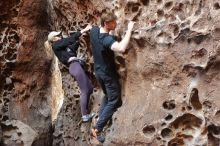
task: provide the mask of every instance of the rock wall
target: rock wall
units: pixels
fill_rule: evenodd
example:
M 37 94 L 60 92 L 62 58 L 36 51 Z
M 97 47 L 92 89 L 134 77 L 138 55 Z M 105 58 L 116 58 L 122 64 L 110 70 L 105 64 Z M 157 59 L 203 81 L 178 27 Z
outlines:
M 0 79 L 0 92 L 1 90 L 0 107 L 1 108 L 0 117 L 1 121 L 6 121 L 8 118 L 8 107 L 9 97 L 11 96 L 14 85 L 12 83 L 12 78 L 11 80 L 12 72 L 12 68 L 13 68 L 17 53 L 16 49 L 19 41 L 19 38 L 17 34 L 17 30 L 16 17 L 18 12 L 17 11 L 17 7 L 15 7 L 19 4 L 15 1 L 9 1 L 5 2 L 1 2 L 0 4 L 2 8 L 1 11 L 1 18 L 0 16 L 1 22 L 0 20 L 1 24 L 0 32 L 1 30 L 0 53 L 0 65 L 1 67 L 0 72 L 1 70 Z
M 123 85 L 123 105 L 114 116 L 113 124 L 110 128 L 106 130 L 107 136 L 106 145 L 167 145 L 171 146 L 176 145 L 219 145 L 219 126 L 218 122 L 219 104 L 218 100 L 219 74 L 219 17 L 220 9 L 218 1 L 194 0 L 167 1 L 159 0 L 140 0 L 88 1 L 83 2 L 79 1 L 72 2 L 65 0 L 57 0 L 52 3 L 56 13 L 58 16 L 56 20 L 60 29 L 67 30 L 73 28 L 80 28 L 82 24 L 89 22 L 95 25 L 100 14 L 108 8 L 115 12 L 118 17 L 118 27 L 114 33 L 119 36 L 123 36 L 129 20 L 137 21 L 130 45 L 129 50 L 124 54 L 117 54 L 116 59 L 121 77 L 121 81 Z M 98 102 L 94 102 L 94 110 L 97 109 Z M 94 95 L 95 99 L 101 97 Z
M 88 22 L 98 26 L 98 17 L 107 9 L 113 10 L 118 17 L 118 25 L 114 34 L 122 38 L 127 28 L 127 21 L 132 20 L 136 21 L 135 27 L 129 48 L 124 54 L 117 54 L 115 59 L 121 76 L 123 103 L 122 107 L 114 114 L 112 124 L 105 129 L 107 139 L 104 145 L 117 145 L 181 146 L 207 145 L 216 146 L 220 145 L 220 103 L 218 99 L 219 95 L 220 45 L 220 2 L 216 0 L 115 0 L 89 0 L 81 1 L 61 0 L 15 1 L 11 0 L 6 2 L 0 2 L 1 7 L 6 6 L 1 11 L 1 47 L 0 51 L 1 63 L 0 89 L 1 93 L 1 109 L 0 117 L 2 121 L 0 132 L 0 137 L 5 145 L 45 145 L 95 145 L 95 141 L 89 135 L 89 130 L 93 123 L 82 124 L 80 120 L 79 99 L 79 91 L 77 85 L 69 74 L 67 69 L 60 64 L 61 77 L 56 60 L 50 50 L 45 49 L 43 45 L 49 30 L 81 30 Z M 94 92 L 91 98 L 91 111 L 98 111 L 99 104 L 102 93 L 94 77 L 92 66 L 93 62 L 88 36 L 83 36 L 79 52 L 85 52 L 87 59 L 86 70 L 95 87 Z M 53 143 L 51 127 L 54 119 Z M 32 135 L 28 141 L 24 136 Z M 26 127 L 27 131 L 21 131 L 22 127 Z M 64 102 L 59 113 L 59 107 Z
M 1 9 L 0 16 L 0 47 L 0 78 L 0 119 L 1 123 L 0 134 L 0 145 L 3 145 L 3 137 L 5 142 L 7 139 L 3 133 L 3 131 L 9 131 L 5 126 L 4 122 L 6 122 L 9 118 L 9 102 L 11 97 L 12 97 L 14 90 L 14 86 L 12 78 L 12 71 L 15 65 L 14 64 L 16 59 L 17 53 L 18 44 L 20 39 L 18 36 L 17 29 L 17 23 L 18 7 L 19 1 L 11 0 L 7 1 L 1 1 L 0 4 Z M 13 129 L 12 128 L 13 127 L 7 126 L 10 127 L 9 129 Z
M 219 3 L 216 1 L 205 1 L 201 0 L 187 1 L 156 1 L 150 1 L 146 3 L 142 3 L 131 1 L 126 4 L 131 9 L 126 9 L 129 16 L 137 21 L 139 25 L 135 33 L 131 48 L 125 56 L 127 76 L 124 85 L 124 103 L 115 117 L 115 121 L 109 134 L 109 143 L 130 145 L 143 145 L 149 143 L 152 145 L 212 145 L 219 145 L 219 125 L 216 119 L 218 118 L 219 104 L 218 99 L 219 91 L 215 89 L 219 86 L 219 31 Z
M 52 141 L 52 121 L 51 119 L 52 115 L 51 94 L 52 70 L 51 70 L 53 55 L 50 51 L 44 48 L 44 42 L 46 39 L 49 28 L 49 19 L 47 11 L 48 9 L 48 2 L 43 0 L 34 1 L 34 0 L 21 1 L 17 0 L 10 0 L 8 1 L 1 1 L 1 77 L 1 124 L 2 128 L 1 132 L 3 139 L 2 143 L 6 146 L 19 145 L 23 146 L 38 145 L 51 145 Z

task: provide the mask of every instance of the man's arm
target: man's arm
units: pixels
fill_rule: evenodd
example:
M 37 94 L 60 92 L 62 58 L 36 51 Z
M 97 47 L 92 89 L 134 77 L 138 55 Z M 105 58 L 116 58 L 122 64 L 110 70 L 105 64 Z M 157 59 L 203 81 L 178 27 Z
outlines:
M 128 29 L 126 33 L 124 38 L 119 42 L 117 42 L 117 41 L 112 44 L 111 49 L 111 50 L 119 52 L 125 52 L 126 48 L 127 49 L 130 39 L 133 27 L 135 22 L 134 21 L 130 21 L 128 24 Z

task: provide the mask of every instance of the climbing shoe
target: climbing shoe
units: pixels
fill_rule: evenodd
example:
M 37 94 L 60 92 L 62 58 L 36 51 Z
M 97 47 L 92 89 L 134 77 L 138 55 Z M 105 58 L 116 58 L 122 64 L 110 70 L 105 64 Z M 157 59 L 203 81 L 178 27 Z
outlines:
M 96 138 L 99 142 L 104 143 L 105 139 L 105 136 L 103 132 L 99 132 L 97 129 L 93 128 L 92 127 L 91 132 L 92 136 Z
M 82 116 L 82 122 L 87 122 L 91 120 L 95 115 L 96 114 L 92 112 L 92 113 L 85 115 Z

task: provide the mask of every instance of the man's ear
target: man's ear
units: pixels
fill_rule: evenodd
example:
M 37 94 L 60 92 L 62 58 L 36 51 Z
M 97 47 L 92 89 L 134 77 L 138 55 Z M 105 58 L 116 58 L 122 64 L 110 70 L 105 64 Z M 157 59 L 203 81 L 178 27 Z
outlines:
M 104 27 L 108 26 L 108 23 L 106 22 L 104 22 Z

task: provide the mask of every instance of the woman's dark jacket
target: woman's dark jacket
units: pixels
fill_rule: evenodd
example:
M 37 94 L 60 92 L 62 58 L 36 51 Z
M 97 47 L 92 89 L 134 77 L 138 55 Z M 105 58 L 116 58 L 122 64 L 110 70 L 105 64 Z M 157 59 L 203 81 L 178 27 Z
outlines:
M 77 50 L 79 46 L 79 38 L 81 35 L 81 33 L 79 32 L 74 32 L 76 33 L 72 33 L 69 37 L 53 42 L 52 47 L 53 50 L 55 54 L 59 60 L 59 61 L 63 63 L 63 64 L 68 66 L 69 62 L 68 64 L 68 59 L 71 57 L 77 56 Z

